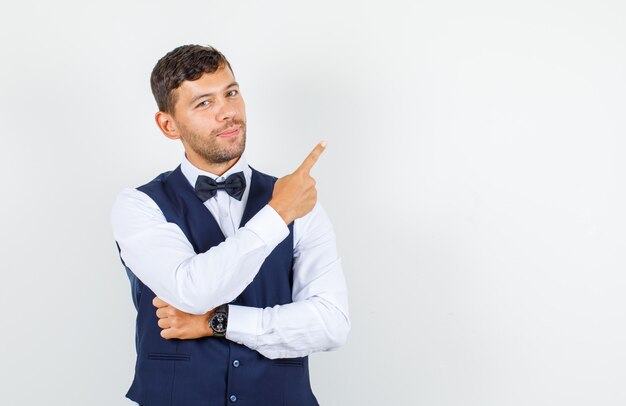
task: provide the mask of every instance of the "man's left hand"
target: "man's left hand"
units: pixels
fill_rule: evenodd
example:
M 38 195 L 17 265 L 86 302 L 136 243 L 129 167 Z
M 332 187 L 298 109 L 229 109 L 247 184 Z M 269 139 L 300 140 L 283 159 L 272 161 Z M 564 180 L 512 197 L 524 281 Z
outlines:
M 212 310 L 205 314 L 201 315 L 195 315 L 183 312 L 157 297 L 155 297 L 152 303 L 157 308 L 156 313 L 158 319 L 158 326 L 162 328 L 161 336 L 166 339 L 194 339 L 214 335 L 209 325 L 209 321 L 214 311 Z

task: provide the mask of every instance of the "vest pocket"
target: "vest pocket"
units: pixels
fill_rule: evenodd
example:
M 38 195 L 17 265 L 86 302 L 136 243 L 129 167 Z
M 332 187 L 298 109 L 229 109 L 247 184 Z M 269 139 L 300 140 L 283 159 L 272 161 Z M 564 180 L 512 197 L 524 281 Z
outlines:
M 156 353 L 148 353 L 147 358 L 151 360 L 170 361 L 190 361 L 191 357 L 190 354 L 185 354 L 163 353 Z
M 303 367 L 303 360 L 301 359 L 276 359 L 272 361 L 275 366 L 286 367 Z

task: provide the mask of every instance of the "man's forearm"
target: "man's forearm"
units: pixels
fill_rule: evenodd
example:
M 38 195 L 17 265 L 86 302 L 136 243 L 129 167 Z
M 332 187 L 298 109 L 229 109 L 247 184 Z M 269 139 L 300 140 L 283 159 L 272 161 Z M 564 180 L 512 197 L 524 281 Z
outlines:
M 340 347 L 345 343 L 350 327 L 350 321 L 346 309 L 341 309 L 334 304 L 322 298 L 317 297 L 280 306 L 270 307 L 262 309 L 231 305 L 229 312 L 229 327 L 227 331 L 226 338 L 255 350 L 269 358 L 289 358 L 306 356 L 313 352 L 333 350 Z
M 166 302 L 187 313 L 202 314 L 221 304 L 230 302 L 240 294 L 252 280 L 267 256 L 288 234 L 288 229 L 278 214 L 271 207 L 266 206 L 232 237 L 203 253 L 197 254 L 178 225 L 167 222 L 154 202 L 140 192 L 134 190 L 121 194 L 113 209 L 112 218 L 115 237 L 121 249 L 121 255 L 126 264 L 141 281 Z
M 293 302 L 285 305 L 262 308 L 234 305 L 229 305 L 229 314 L 226 338 L 255 350 L 269 358 L 288 358 L 304 356 L 313 352 L 331 350 L 343 345 L 350 329 L 347 294 L 345 282 L 339 260 L 329 265 L 325 272 L 299 292 L 303 295 Z M 206 321 L 210 315 L 198 316 L 189 316 L 175 309 L 169 309 L 169 314 L 176 316 L 179 329 L 168 332 L 169 338 L 196 338 L 206 336 Z M 183 335 L 190 331 L 194 332 L 191 337 Z M 316 292 L 307 298 L 305 292 Z
M 350 329 L 350 321 L 345 311 L 324 299 L 315 297 L 302 301 L 263 309 L 243 306 L 229 305 L 229 326 L 226 334 L 226 338 L 255 350 L 269 358 L 289 358 L 305 356 L 313 352 L 336 349 L 344 344 Z M 212 331 L 208 326 L 213 310 L 203 315 L 188 314 L 171 306 L 156 297 L 154 303 L 157 308 L 158 324 L 162 329 L 161 336 L 167 339 L 191 339 L 212 336 Z

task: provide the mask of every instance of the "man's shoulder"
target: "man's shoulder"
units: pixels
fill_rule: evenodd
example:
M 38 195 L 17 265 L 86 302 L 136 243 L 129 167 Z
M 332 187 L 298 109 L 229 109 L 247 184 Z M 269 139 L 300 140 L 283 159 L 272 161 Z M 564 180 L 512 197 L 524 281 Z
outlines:
M 158 206 L 150 196 L 138 188 L 127 187 L 120 191 L 117 196 L 113 205 L 113 212 L 125 212 L 139 210 L 148 210 L 150 211 L 159 210 Z
M 162 187 L 169 178 L 173 174 L 177 171 L 180 171 L 180 167 L 177 167 L 176 169 L 163 172 L 156 176 L 156 177 L 140 186 L 136 187 L 137 190 L 144 191 L 147 189 L 158 187 Z
M 111 210 L 111 218 L 114 234 L 118 240 L 127 231 L 132 229 L 138 224 L 142 224 L 146 223 L 153 224 L 164 222 L 164 216 L 158 205 L 145 193 L 137 189 L 128 187 L 122 190 L 117 196 Z
M 151 189 L 162 187 L 165 182 L 173 172 L 175 172 L 178 168 L 163 172 L 158 175 L 151 180 L 136 187 L 126 187 L 118 194 L 114 206 L 128 206 L 145 205 L 152 206 L 156 204 L 150 197 L 148 191 Z
M 253 178 L 255 177 L 274 182 L 278 179 L 276 176 L 270 175 L 256 169 L 252 166 L 248 165 L 251 169 Z

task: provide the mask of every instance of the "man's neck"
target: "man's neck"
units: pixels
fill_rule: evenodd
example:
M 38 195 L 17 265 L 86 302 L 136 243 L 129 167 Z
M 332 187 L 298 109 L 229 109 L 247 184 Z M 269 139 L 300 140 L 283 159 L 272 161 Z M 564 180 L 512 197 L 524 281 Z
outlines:
M 199 169 L 203 171 L 208 172 L 217 176 L 222 176 L 226 172 L 239 161 L 240 157 L 237 157 L 229 161 L 224 162 L 220 163 L 209 162 L 195 154 L 186 152 L 185 154 L 190 163 Z

